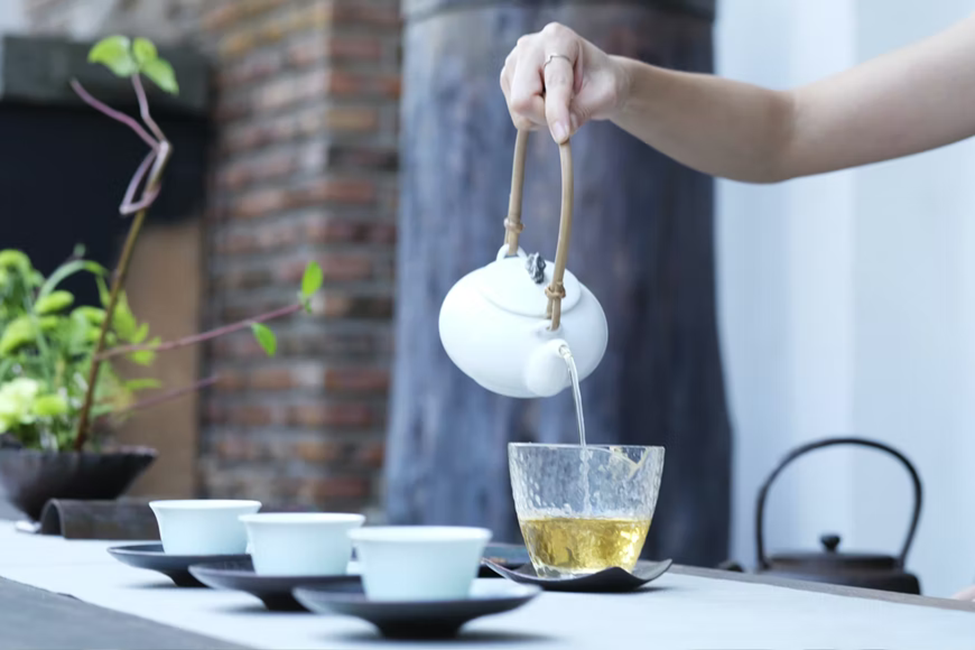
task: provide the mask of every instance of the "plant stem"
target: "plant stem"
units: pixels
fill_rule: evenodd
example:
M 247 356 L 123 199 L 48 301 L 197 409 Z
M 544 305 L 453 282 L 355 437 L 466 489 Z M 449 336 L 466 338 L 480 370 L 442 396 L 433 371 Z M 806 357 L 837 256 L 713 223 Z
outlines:
M 133 119 L 94 99 L 75 81 L 72 86 L 82 99 L 103 113 L 128 125 L 146 141 L 157 154 L 155 162 L 144 187 L 138 211 L 133 218 L 113 280 L 108 304 L 105 308 L 105 318 L 101 326 L 97 343 L 93 352 L 83 404 L 77 422 L 74 445 L 75 451 L 80 451 L 86 442 L 89 420 L 102 360 L 98 357 L 104 349 L 108 331 L 111 326 L 121 290 L 126 277 L 136 241 L 143 225 L 149 207 L 160 185 L 163 172 L 172 152 L 170 144 L 156 124 L 150 120 L 150 126 L 159 138 L 158 143 Z M 144 117 L 149 115 L 145 94 L 137 75 L 132 81 Z
M 216 383 L 219 379 L 219 375 L 214 375 L 198 381 L 191 385 L 171 390 L 156 396 L 142 400 L 120 410 L 113 412 L 112 415 L 116 415 L 130 412 L 154 406 L 202 389 L 210 386 Z
M 106 336 L 111 325 L 123 282 L 125 278 L 137 238 L 144 222 L 147 210 L 143 209 L 137 213 L 134 217 L 127 236 L 120 261 L 113 278 L 112 287 L 104 321 L 101 325 L 88 376 L 85 396 L 76 427 L 75 450 L 80 452 L 86 441 L 89 417 L 101 363 L 98 355 L 104 348 Z
M 148 344 L 140 344 L 115 347 L 101 352 L 95 358 L 102 361 L 118 356 L 144 350 L 151 350 L 157 352 L 163 352 L 201 343 L 228 334 L 248 328 L 255 323 L 260 323 L 290 315 L 299 311 L 304 307 L 299 302 L 261 315 L 201 333 L 185 337 L 156 345 Z
M 86 91 L 77 80 L 73 79 L 70 84 L 79 97 L 84 101 L 103 114 L 124 124 L 130 128 L 154 150 L 158 147 L 158 142 L 150 136 L 148 132 L 133 118 L 108 106 L 95 98 Z

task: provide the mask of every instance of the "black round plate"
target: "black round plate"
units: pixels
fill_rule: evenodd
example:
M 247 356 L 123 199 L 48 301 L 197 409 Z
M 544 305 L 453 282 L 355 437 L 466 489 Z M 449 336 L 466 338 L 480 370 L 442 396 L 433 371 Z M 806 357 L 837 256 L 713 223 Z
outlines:
M 108 552 L 117 560 L 134 567 L 156 571 L 168 576 L 179 587 L 201 587 L 205 586 L 189 573 L 189 567 L 196 564 L 249 560 L 249 555 L 173 555 L 164 553 L 161 543 L 127 545 L 109 548 Z
M 362 579 L 358 575 L 312 576 L 268 576 L 255 574 L 251 559 L 234 561 L 202 564 L 189 567 L 189 571 L 195 578 L 208 587 L 246 592 L 259 598 L 270 611 L 307 611 L 293 596 L 292 591 L 298 587 L 328 586 L 345 583 L 357 586 Z
M 462 600 L 397 602 L 371 601 L 367 599 L 360 584 L 339 584 L 327 586 L 297 588 L 294 593 L 296 599 L 311 611 L 321 613 L 337 613 L 361 618 L 375 625 L 386 638 L 413 639 L 449 638 L 455 636 L 463 625 L 476 618 L 508 611 L 525 604 L 542 591 L 537 586 L 513 584 L 492 579 L 478 579 L 474 583 L 470 597 Z
M 598 593 L 620 593 L 634 590 L 658 578 L 667 572 L 673 563 L 670 559 L 657 562 L 642 560 L 638 561 L 632 573 L 618 567 L 609 568 L 592 574 L 570 578 L 550 578 L 538 577 L 534 568 L 530 563 L 514 570 L 504 567 L 485 559 L 484 564 L 502 576 L 518 583 L 536 585 L 546 590 L 555 591 L 587 592 Z

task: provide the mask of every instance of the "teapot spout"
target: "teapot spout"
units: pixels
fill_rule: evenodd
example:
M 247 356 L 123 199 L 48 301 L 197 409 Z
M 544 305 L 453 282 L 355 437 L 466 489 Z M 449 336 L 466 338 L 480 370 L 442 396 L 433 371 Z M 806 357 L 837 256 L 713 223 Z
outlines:
M 568 343 L 563 339 L 557 338 L 546 342 L 531 354 L 525 370 L 525 381 L 528 389 L 538 397 L 550 397 L 556 395 L 569 386 L 570 378 L 564 350 L 568 351 Z

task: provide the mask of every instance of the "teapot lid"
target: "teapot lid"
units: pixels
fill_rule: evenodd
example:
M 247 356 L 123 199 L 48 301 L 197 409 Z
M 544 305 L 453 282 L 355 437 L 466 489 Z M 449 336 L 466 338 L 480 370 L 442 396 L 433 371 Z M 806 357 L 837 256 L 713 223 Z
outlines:
M 772 567 L 782 569 L 803 570 L 815 573 L 822 572 L 837 573 L 835 572 L 872 570 L 881 571 L 900 570 L 899 562 L 892 556 L 880 554 L 862 553 L 843 553 L 836 551 L 841 540 L 838 535 L 823 535 L 820 540 L 826 552 L 815 552 L 774 555 L 769 558 Z
M 544 289 L 551 283 L 554 266 L 552 262 L 546 260 L 543 280 L 540 284 L 534 281 L 526 265 L 527 257 L 519 250 L 519 256 L 505 257 L 500 256 L 497 260 L 475 271 L 475 286 L 488 300 L 504 310 L 531 317 L 546 318 L 548 299 Z M 568 312 L 579 302 L 581 295 L 581 284 L 573 274 L 566 269 L 562 283 L 566 293 L 562 301 L 562 314 Z

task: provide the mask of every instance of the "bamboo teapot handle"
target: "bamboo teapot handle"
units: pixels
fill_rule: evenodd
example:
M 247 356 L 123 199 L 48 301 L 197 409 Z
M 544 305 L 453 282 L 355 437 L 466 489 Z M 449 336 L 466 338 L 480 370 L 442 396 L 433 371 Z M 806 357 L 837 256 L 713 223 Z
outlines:
M 565 295 L 563 281 L 567 260 L 572 225 L 574 185 L 572 159 L 570 141 L 559 144 L 561 168 L 562 193 L 561 199 L 560 223 L 554 271 L 551 282 L 545 291 L 548 299 L 547 317 L 551 318 L 551 331 L 559 330 L 561 315 L 561 302 Z M 504 221 L 506 232 L 505 242 L 508 247 L 508 255 L 517 255 L 519 235 L 524 228 L 521 218 L 521 213 L 528 139 L 529 131 L 519 130 L 516 137 L 508 215 Z

